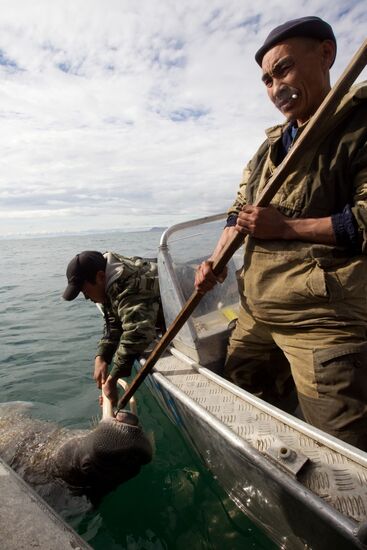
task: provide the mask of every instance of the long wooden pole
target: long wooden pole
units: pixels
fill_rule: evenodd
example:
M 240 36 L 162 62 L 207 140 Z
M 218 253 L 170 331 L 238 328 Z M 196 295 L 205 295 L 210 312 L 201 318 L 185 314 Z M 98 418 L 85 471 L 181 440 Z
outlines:
M 268 206 L 285 179 L 291 172 L 297 169 L 297 165 L 304 151 L 309 147 L 326 120 L 332 115 L 342 98 L 367 64 L 367 40 L 365 40 L 350 62 L 341 76 L 326 97 L 291 150 L 277 169 L 254 204 L 258 206 Z M 117 410 L 123 408 L 129 401 L 168 346 L 191 315 L 203 296 L 195 290 L 181 311 L 148 357 L 146 362 L 117 404 Z M 230 240 L 222 251 L 220 256 L 213 265 L 213 272 L 217 276 L 221 273 L 235 252 L 243 242 L 243 235 L 239 232 Z

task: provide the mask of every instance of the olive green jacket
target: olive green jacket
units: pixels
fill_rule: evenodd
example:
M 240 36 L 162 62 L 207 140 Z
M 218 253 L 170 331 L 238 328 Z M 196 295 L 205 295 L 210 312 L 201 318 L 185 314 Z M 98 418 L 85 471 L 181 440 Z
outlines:
M 357 324 L 365 324 L 367 320 L 367 174 L 367 83 L 362 83 L 352 88 L 342 101 L 334 114 L 320 130 L 311 147 L 305 151 L 299 163 L 298 169 L 287 177 L 270 203 L 289 218 L 322 218 L 340 212 L 349 204 L 358 223 L 362 254 L 354 257 L 347 248 L 298 241 L 276 240 L 261 240 L 248 236 L 245 241 L 243 280 L 245 301 L 253 316 L 266 323 L 285 325 L 292 323 L 300 325 L 329 324 L 334 321 Z M 276 168 L 276 159 L 285 125 L 274 127 L 267 131 L 267 138 L 245 169 L 236 199 L 228 214 L 238 213 L 244 204 L 252 204 Z M 298 130 L 297 139 L 304 129 L 305 125 Z
M 129 258 L 110 252 L 105 254 L 107 258 L 106 275 L 106 287 L 107 301 L 103 307 L 105 322 L 104 334 L 98 345 L 97 355 L 101 355 L 107 363 L 111 362 L 114 355 L 114 367 L 110 374 L 114 375 L 118 372 L 122 376 L 128 376 L 133 363 L 156 336 L 155 328 L 160 299 L 159 290 L 157 264 L 152 261 L 136 257 Z

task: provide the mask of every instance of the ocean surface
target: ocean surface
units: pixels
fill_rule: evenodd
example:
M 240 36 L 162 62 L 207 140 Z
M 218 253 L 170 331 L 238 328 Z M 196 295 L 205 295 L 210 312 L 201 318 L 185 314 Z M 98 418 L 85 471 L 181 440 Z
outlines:
M 95 306 L 81 297 L 69 304 L 60 298 L 66 283 L 65 271 L 68 261 L 78 252 L 88 249 L 104 251 L 111 250 L 127 255 L 156 256 L 160 235 L 158 230 L 132 233 L 116 232 L 103 234 L 0 240 L 1 271 L 0 276 L 0 342 L 0 402 L 25 401 L 33 403 L 33 415 L 69 428 L 88 428 L 99 416 L 98 391 L 92 378 L 95 348 L 103 327 L 103 319 Z M 153 434 L 156 448 L 154 459 L 139 475 L 105 497 L 97 508 L 61 510 L 61 515 L 95 550 L 188 550 L 200 550 L 275 549 L 274 544 L 242 514 L 224 492 L 156 402 L 147 388 L 143 387 L 137 395 L 139 417 L 145 430 Z

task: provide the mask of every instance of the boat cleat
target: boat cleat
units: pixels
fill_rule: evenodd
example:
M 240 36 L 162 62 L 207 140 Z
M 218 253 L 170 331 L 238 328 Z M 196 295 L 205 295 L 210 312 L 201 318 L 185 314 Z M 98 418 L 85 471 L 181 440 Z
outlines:
M 308 457 L 303 454 L 297 450 L 297 451 L 283 444 L 282 444 L 267 448 L 264 454 L 268 456 L 269 458 L 284 470 L 292 475 L 292 476 L 296 477 L 303 468 L 308 461 L 309 461 Z

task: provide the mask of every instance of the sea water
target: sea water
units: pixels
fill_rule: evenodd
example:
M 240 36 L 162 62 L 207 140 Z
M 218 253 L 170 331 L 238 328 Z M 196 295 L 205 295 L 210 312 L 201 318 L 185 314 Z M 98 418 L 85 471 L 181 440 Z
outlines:
M 103 320 L 95 305 L 81 297 L 67 303 L 61 298 L 66 282 L 65 272 L 68 261 L 77 253 L 83 250 L 115 251 L 125 255 L 156 256 L 160 235 L 158 231 L 134 232 L 113 232 L 100 234 L 0 240 L 1 271 L 0 276 L 0 330 L 1 334 L 0 355 L 0 402 L 17 401 L 33 402 L 35 416 L 69 428 L 87 428 L 101 415 L 97 400 L 98 391 L 92 377 L 95 349 L 103 327 Z M 144 467 L 139 475 L 105 497 L 96 509 L 60 510 L 64 518 L 95 550 L 187 550 L 201 550 L 274 549 L 273 543 L 245 517 L 227 496 L 176 427 L 170 421 L 144 385 L 136 395 L 140 420 L 145 430 L 153 434 L 156 448 L 152 463 Z

